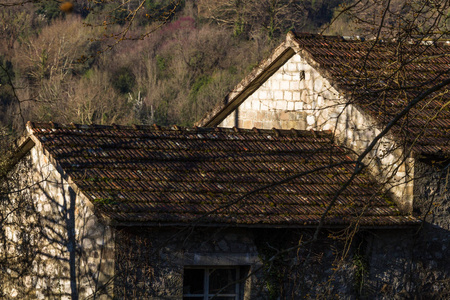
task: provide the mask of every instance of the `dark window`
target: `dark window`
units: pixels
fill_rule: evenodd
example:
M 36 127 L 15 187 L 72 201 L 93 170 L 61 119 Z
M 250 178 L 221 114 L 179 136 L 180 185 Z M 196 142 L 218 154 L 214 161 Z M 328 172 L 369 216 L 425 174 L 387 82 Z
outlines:
M 188 267 L 184 269 L 183 288 L 183 299 L 188 300 L 207 300 L 211 299 L 224 300 L 239 300 L 239 284 L 237 280 L 239 277 L 239 267 Z

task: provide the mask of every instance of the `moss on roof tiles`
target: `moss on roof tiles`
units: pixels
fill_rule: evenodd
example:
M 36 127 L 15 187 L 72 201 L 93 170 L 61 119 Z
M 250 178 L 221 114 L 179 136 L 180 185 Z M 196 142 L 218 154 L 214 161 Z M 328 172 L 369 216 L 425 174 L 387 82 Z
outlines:
M 187 223 L 195 222 L 257 226 L 261 224 L 281 226 L 300 226 L 317 223 L 322 213 L 334 195 L 350 176 L 353 168 L 352 153 L 334 145 L 328 133 L 318 132 L 283 130 L 244 130 L 200 128 L 174 128 L 135 126 L 62 125 L 53 123 L 34 123 L 29 125 L 33 133 L 41 142 L 43 146 L 94 205 L 100 215 L 118 222 Z M 365 174 L 357 178 L 339 198 L 336 207 L 331 210 L 332 218 L 329 224 L 344 225 L 361 215 L 361 209 L 370 203 L 367 215 L 380 217 L 380 224 L 397 225 L 414 224 L 416 220 L 404 218 L 398 214 L 398 209 L 386 199 L 369 175 Z M 309 173 L 304 176 L 281 185 L 273 184 L 303 172 Z M 339 166 L 314 172 L 315 167 L 323 167 L 329 163 L 343 163 Z

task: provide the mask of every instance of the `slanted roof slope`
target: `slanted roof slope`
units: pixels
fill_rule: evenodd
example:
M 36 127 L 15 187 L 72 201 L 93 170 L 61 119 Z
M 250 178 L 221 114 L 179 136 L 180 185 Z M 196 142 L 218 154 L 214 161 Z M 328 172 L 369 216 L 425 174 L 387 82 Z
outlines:
M 137 126 L 60 125 L 52 123 L 28 123 L 28 129 L 34 139 L 43 146 L 44 150 L 69 179 L 94 205 L 97 214 L 115 224 L 189 224 L 214 225 L 227 224 L 237 226 L 309 226 L 316 225 L 336 191 L 349 179 L 354 167 L 349 151 L 333 144 L 328 133 L 303 131 L 240 130 L 212 128 L 194 128 L 190 129 Z M 344 225 L 360 216 L 359 222 L 363 225 L 391 226 L 416 224 L 417 220 L 410 216 L 403 216 L 387 196 L 377 192 L 377 186 L 366 173 L 357 178 L 339 198 L 326 221 L 326 225 Z M 273 184 L 301 173 L 305 175 L 280 184 Z M 272 185 L 266 189 L 261 188 Z
M 286 41 L 276 49 L 271 57 L 257 68 L 258 76 L 254 74 L 244 80 L 227 98 L 227 103 L 219 103 L 217 107 L 198 124 L 205 126 L 216 126 L 233 110 L 246 100 L 238 95 L 250 95 L 244 91 L 249 88 L 255 89 L 251 82 L 252 78 L 263 77 L 264 72 L 274 73 L 272 65 L 282 66 L 280 60 L 287 61 L 293 54 L 286 56 L 279 53 L 287 53 L 289 49 L 293 49 L 300 55 L 323 76 L 330 81 L 333 86 L 351 102 L 361 107 L 379 121 L 380 126 L 386 125 L 392 118 L 406 107 L 410 101 L 428 89 L 445 80 L 450 79 L 450 47 L 444 43 L 427 44 L 410 42 L 401 44 L 383 41 L 346 40 L 341 37 L 324 36 L 315 34 L 297 34 L 290 32 Z M 444 88 L 428 96 L 410 111 L 393 129 L 393 133 L 401 138 L 419 154 L 439 154 L 450 155 L 450 91 Z
M 379 121 L 382 126 L 388 123 L 392 118 L 406 107 L 408 103 L 423 92 L 444 80 L 450 78 L 450 47 L 443 44 L 420 44 L 412 43 L 398 44 L 390 42 L 379 42 L 374 45 L 374 41 L 345 40 L 341 38 L 307 34 L 297 34 L 294 40 L 298 46 L 309 54 L 309 59 L 315 61 L 320 71 L 335 84 L 335 87 L 355 103 L 362 107 Z M 399 124 L 393 128 L 393 133 L 404 138 L 414 149 L 417 153 L 432 154 L 439 152 L 450 154 L 450 91 L 443 89 L 426 98 L 413 108 Z

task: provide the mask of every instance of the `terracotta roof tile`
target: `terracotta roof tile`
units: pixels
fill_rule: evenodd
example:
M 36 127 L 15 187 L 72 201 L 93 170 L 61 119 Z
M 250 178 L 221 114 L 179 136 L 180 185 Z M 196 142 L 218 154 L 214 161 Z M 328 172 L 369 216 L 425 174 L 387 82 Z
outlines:
M 336 191 L 348 180 L 354 168 L 349 151 L 333 144 L 328 133 L 303 131 L 241 130 L 205 128 L 181 129 L 156 128 L 152 126 L 98 126 L 44 124 L 29 123 L 29 129 L 53 158 L 87 198 L 92 202 L 99 215 L 119 223 L 179 224 L 197 222 L 203 225 L 229 224 L 239 226 L 309 226 L 316 225 Z M 367 174 L 362 174 L 339 197 L 327 220 L 327 225 L 343 225 L 360 218 L 360 224 L 370 226 L 391 226 L 416 224 L 417 220 L 409 216 L 402 216 L 397 207 L 383 193 L 376 194 L 377 186 Z M 254 193 L 242 198 L 246 194 L 303 172 L 312 171 L 318 168 L 322 169 Z M 323 168 L 329 164 L 340 164 L 333 167 Z
M 437 43 L 428 45 L 417 43 L 399 43 L 351 40 L 335 36 L 325 36 L 307 33 L 288 33 L 287 40 L 274 50 L 272 55 L 235 87 L 236 88 L 198 123 L 204 126 L 216 126 L 237 107 L 266 80 L 283 64 L 296 53 L 303 57 L 327 79 L 338 92 L 370 114 L 377 120 L 380 126 L 384 126 L 413 99 L 437 83 L 448 79 L 450 75 L 450 44 Z M 445 88 L 430 95 L 410 111 L 407 116 L 391 130 L 418 154 L 450 156 L 450 90 Z
M 398 44 L 387 42 L 378 42 L 374 47 L 374 41 L 345 40 L 339 37 L 333 37 L 310 34 L 295 34 L 295 42 L 299 45 L 301 50 L 308 52 L 311 60 L 319 67 L 319 71 L 324 71 L 338 90 L 349 95 L 351 100 L 363 107 L 369 112 L 383 125 L 404 108 L 411 100 L 422 92 L 450 76 L 450 47 L 438 44 L 425 45 L 421 44 Z M 447 88 L 431 95 L 410 111 L 404 122 L 393 129 L 394 134 L 405 137 L 407 142 L 416 152 L 424 154 L 434 154 L 439 151 L 445 154 L 450 155 L 450 93 Z

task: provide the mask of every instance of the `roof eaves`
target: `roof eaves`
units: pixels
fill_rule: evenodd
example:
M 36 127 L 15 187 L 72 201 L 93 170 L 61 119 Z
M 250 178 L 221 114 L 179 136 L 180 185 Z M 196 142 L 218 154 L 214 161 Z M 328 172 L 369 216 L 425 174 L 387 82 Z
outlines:
M 281 67 L 285 63 L 293 56 L 297 53 L 301 56 L 326 79 L 330 80 L 334 87 L 337 88 L 336 82 L 326 69 L 321 66 L 314 58 L 312 54 L 300 46 L 297 35 L 291 31 L 286 35 L 286 40 L 273 51 L 269 58 L 262 62 L 247 76 L 219 103 L 199 121 L 195 124 L 198 126 L 207 127 L 213 127 L 218 125 L 233 111 L 241 104 L 257 89 Z M 332 37 L 336 39 L 341 37 Z
M 0 177 L 6 176 L 17 163 L 20 159 L 21 159 L 35 146 L 35 142 L 33 140 L 29 135 L 25 135 L 20 138 L 16 143 L 16 145 L 11 152 L 6 154 L 6 165 L 1 170 Z
M 90 209 L 95 213 L 95 206 L 89 198 L 85 196 L 83 192 L 72 179 L 64 170 L 53 156 L 44 148 L 39 139 L 34 135 L 33 128 L 35 128 L 35 123 L 28 121 L 26 127 L 28 134 L 28 138 L 33 144 L 33 146 L 38 145 L 42 152 L 47 158 L 49 162 L 54 166 L 57 171 L 61 176 L 66 181 L 76 194 L 79 197 L 83 198 L 84 202 L 88 207 Z M 58 124 L 50 122 L 51 128 L 58 128 Z M 75 127 L 72 123 L 70 126 Z M 27 150 L 29 150 L 33 147 L 31 147 Z
M 295 224 L 266 224 L 262 223 L 256 224 L 247 224 L 225 223 L 214 223 L 210 222 L 206 223 L 198 223 L 192 222 L 188 223 L 182 222 L 139 222 L 119 221 L 102 216 L 101 217 L 104 224 L 115 227 L 190 227 L 188 226 L 197 227 L 214 227 L 253 228 L 278 228 L 283 229 L 292 228 L 290 229 L 298 228 L 305 229 L 310 228 L 312 229 L 317 228 L 318 224 Z M 416 228 L 423 223 L 419 220 L 414 220 L 412 221 L 395 224 L 385 224 L 359 225 L 359 229 L 399 229 Z M 347 223 L 340 224 L 324 224 L 322 228 L 329 229 L 337 229 L 346 228 L 350 225 Z
M 269 58 L 265 60 L 260 64 L 234 88 L 229 94 L 199 121 L 195 124 L 198 126 L 207 127 L 213 127 L 218 125 L 222 121 L 234 110 L 241 104 L 272 75 L 288 60 L 296 53 L 290 40 L 289 34 L 287 40 L 284 42 L 274 50 Z

